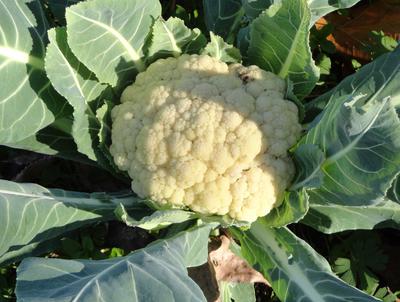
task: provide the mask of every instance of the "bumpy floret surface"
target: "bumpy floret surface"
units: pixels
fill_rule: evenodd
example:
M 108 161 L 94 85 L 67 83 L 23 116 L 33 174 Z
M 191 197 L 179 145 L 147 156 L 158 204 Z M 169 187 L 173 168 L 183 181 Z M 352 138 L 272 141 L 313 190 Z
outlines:
M 228 215 L 234 219 L 251 222 L 267 213 L 281 202 L 283 193 L 294 173 L 293 164 L 286 151 L 299 139 L 301 128 L 298 119 L 298 110 L 294 103 L 284 99 L 285 82 L 274 74 L 262 70 L 256 66 L 245 67 L 239 64 L 230 65 L 205 55 L 183 55 L 177 58 L 159 59 L 136 77 L 135 83 L 125 89 L 121 98 L 121 103 L 112 110 L 112 141 L 111 152 L 118 167 L 122 170 L 127 171 L 132 179 L 132 189 L 143 198 L 149 198 L 161 205 L 186 208 L 206 214 Z

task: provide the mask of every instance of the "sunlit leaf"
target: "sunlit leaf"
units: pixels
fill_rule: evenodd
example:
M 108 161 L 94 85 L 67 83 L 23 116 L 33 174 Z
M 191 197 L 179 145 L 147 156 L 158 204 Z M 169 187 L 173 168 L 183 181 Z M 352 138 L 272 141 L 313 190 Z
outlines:
M 141 1 L 137 0 L 120 0 L 116 1 L 94 0 L 79 3 L 68 8 L 66 14 L 67 23 L 68 43 L 76 57 L 96 75 L 100 82 L 115 86 L 124 79 L 132 80 L 134 72 L 145 70 L 144 57 L 144 46 L 154 20 L 159 17 L 161 10 L 160 2 L 156 0 Z
M 169 239 L 157 241 L 145 248 L 135 251 L 127 256 L 98 261 L 88 260 L 73 260 L 30 258 L 24 260 L 18 268 L 16 295 L 19 300 L 42 301 L 127 301 L 128 296 L 130 301 L 163 301 L 167 302 L 206 301 L 201 289 L 188 275 L 186 267 L 197 266 L 207 261 L 208 250 L 207 245 L 211 225 L 204 225 L 181 233 Z

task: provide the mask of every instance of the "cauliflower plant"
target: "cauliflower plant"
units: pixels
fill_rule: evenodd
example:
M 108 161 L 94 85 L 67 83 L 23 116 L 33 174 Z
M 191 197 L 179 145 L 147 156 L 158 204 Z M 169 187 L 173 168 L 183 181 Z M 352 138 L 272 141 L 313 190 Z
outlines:
M 294 103 L 284 99 L 285 84 L 282 79 L 255 66 L 245 67 L 239 64 L 229 65 L 207 55 L 183 55 L 177 58 L 161 59 L 150 65 L 146 71 L 139 74 L 134 84 L 126 88 L 121 97 L 121 104 L 113 109 L 112 143 L 111 150 L 116 165 L 122 170 L 127 171 L 132 179 L 132 188 L 141 198 L 149 198 L 161 205 L 186 208 L 205 214 L 229 215 L 233 219 L 252 222 L 280 204 L 285 189 L 289 184 L 294 173 L 293 164 L 286 151 L 299 139 L 301 128 L 298 118 L 298 109 Z

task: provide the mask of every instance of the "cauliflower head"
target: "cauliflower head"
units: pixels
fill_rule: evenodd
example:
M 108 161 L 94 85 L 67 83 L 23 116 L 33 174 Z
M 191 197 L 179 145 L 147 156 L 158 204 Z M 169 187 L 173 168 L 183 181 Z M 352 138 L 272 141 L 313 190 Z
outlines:
M 301 131 L 297 106 L 292 102 L 284 99 L 285 82 L 278 77 L 255 66 L 245 67 L 239 64 L 229 65 L 207 55 L 183 55 L 177 58 L 161 59 L 150 65 L 146 71 L 138 74 L 135 83 L 125 89 L 121 97 L 121 104 L 112 109 L 112 144 L 110 150 L 116 164 L 122 171 L 127 171 L 132 179 L 132 188 L 141 198 L 149 198 L 162 206 L 186 208 L 205 214 L 229 215 L 233 219 L 250 222 L 268 213 L 274 207 L 279 205 L 294 173 L 293 164 L 286 151 L 298 140 Z

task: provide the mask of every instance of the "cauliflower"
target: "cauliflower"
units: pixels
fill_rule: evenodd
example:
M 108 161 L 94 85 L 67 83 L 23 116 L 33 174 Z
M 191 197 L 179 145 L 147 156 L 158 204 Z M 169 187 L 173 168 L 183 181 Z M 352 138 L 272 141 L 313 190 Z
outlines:
M 162 206 L 186 208 L 205 214 L 229 215 L 233 219 L 252 222 L 280 204 L 285 189 L 289 184 L 294 173 L 293 164 L 286 151 L 299 139 L 301 128 L 298 119 L 298 109 L 294 103 L 284 99 L 285 84 L 282 79 L 255 66 L 245 67 L 239 64 L 229 65 L 207 55 L 183 55 L 177 58 L 161 59 L 150 65 L 146 71 L 138 74 L 135 83 L 125 89 L 121 97 L 121 104 L 112 109 L 112 144 L 110 150 L 116 164 L 122 171 L 127 171 L 132 179 L 132 188 L 141 198 L 149 198 Z

